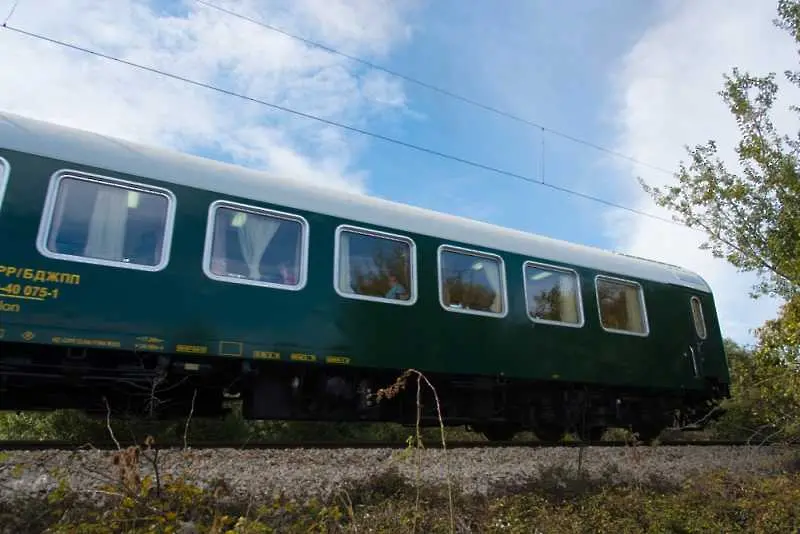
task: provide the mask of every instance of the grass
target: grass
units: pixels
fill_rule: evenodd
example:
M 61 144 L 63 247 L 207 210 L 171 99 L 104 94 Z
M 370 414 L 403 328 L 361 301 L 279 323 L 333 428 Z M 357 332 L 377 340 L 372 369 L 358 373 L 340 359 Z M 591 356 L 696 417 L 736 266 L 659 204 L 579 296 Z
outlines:
M 654 476 L 635 483 L 615 480 L 613 469 L 590 476 L 583 467 L 585 450 L 577 449 L 574 463 L 552 465 L 527 480 L 485 495 L 464 492 L 449 475 L 447 453 L 443 458 L 447 474 L 443 483 L 436 485 L 420 482 L 422 435 L 418 426 L 403 460 L 413 462 L 417 471 L 412 483 L 395 469 L 360 482 L 347 483 L 329 498 L 302 501 L 282 495 L 260 496 L 236 493 L 225 479 L 201 486 L 182 476 L 163 472 L 159 457 L 148 439 L 142 447 L 121 448 L 112 456 L 112 472 L 105 464 L 85 468 L 105 483 L 97 490 L 71 487 L 65 472 L 53 472 L 60 482 L 57 488 L 38 497 L 0 503 L 0 532 L 102 533 L 109 532 L 150 533 L 272 533 L 343 532 L 398 533 L 411 532 L 540 533 L 639 532 L 666 533 L 715 532 L 781 533 L 800 530 L 800 458 L 794 458 L 779 474 L 757 476 L 722 470 L 696 474 L 679 485 L 666 476 Z M 380 394 L 384 399 L 402 393 L 411 377 L 417 378 L 416 396 L 419 402 L 422 387 L 429 387 L 437 401 L 435 389 L 420 372 L 409 370 Z M 25 468 L 0 457 L 0 471 L 9 470 L 13 477 L 21 475 Z M 438 438 L 446 445 L 445 427 L 441 426 Z M 639 449 L 631 445 L 631 458 L 636 458 Z M 107 431 L 114 437 L 109 414 Z M 184 436 L 189 432 L 190 417 L 186 422 Z
M 386 533 L 415 532 L 495 532 L 528 533 L 641 532 L 664 533 L 714 532 L 783 533 L 800 529 L 800 473 L 787 467 L 784 473 L 763 477 L 735 475 L 724 471 L 707 473 L 677 485 L 655 479 L 642 484 L 607 484 L 601 479 L 592 479 L 572 468 L 556 466 L 512 490 L 482 496 L 464 493 L 457 487 L 414 484 L 392 470 L 367 481 L 349 484 L 329 499 L 303 502 L 277 495 L 269 497 L 236 496 L 222 480 L 203 488 L 171 475 L 138 477 L 138 465 L 148 461 L 146 450 L 125 449 L 119 455 L 117 480 L 110 480 L 97 495 L 89 495 L 63 482 L 57 489 L 41 497 L 13 503 L 0 504 L 0 531 L 16 532 L 91 533 L 110 532 L 150 533 L 155 532 L 241 533 L 360 532 Z

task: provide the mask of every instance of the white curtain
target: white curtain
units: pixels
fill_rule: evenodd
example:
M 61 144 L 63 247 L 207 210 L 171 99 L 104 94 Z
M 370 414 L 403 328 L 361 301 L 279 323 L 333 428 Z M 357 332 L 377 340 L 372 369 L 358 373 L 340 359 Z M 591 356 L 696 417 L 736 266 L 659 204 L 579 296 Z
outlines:
M 641 307 L 637 288 L 630 286 L 625 286 L 620 290 L 624 295 L 626 310 L 626 314 L 625 329 L 635 332 L 642 333 L 644 332 L 644 327 Z
M 91 216 L 88 233 L 87 242 L 84 253 L 88 257 L 112 260 L 122 260 L 123 256 L 128 212 L 128 191 L 117 187 L 99 186 L 98 192 Z
M 499 267 L 495 262 L 484 260 L 480 262 L 486 275 L 487 280 L 492 290 L 494 291 L 495 295 L 491 308 L 493 312 L 499 313 L 501 310 L 502 295 L 500 287 L 500 278 Z
M 214 274 L 221 275 L 228 274 L 227 247 L 227 230 L 235 213 L 228 210 L 217 210 L 216 215 L 212 250 L 211 269 Z M 222 217 L 227 213 L 230 217 Z
M 249 275 L 251 279 L 258 279 L 261 277 L 260 268 L 261 259 L 267 247 L 277 231 L 280 225 L 279 221 L 274 219 L 270 219 L 252 214 L 247 214 L 244 224 L 238 227 L 238 233 L 241 252 L 249 270 Z
M 64 179 L 61 183 L 54 212 L 52 219 L 52 225 L 48 242 L 48 249 L 56 252 L 56 244 L 61 230 L 61 226 L 64 221 L 64 216 L 69 196 L 73 188 L 74 180 Z
M 352 293 L 351 276 L 350 247 L 349 248 L 350 236 L 346 232 L 340 233 L 339 254 L 339 270 L 338 279 L 339 289 L 343 292 L 348 293 Z
M 559 278 L 561 321 L 571 323 L 578 323 L 577 293 L 576 288 L 575 279 L 572 275 L 562 274 Z

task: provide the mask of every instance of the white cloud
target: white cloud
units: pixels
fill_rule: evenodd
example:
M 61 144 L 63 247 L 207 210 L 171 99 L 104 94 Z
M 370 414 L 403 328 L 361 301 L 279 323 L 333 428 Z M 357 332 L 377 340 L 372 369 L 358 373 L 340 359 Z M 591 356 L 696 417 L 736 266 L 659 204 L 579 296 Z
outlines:
M 790 37 L 771 23 L 776 16 L 777 1 L 729 0 L 664 2 L 662 20 L 643 34 L 615 72 L 620 96 L 618 115 L 620 130 L 617 149 L 638 159 L 671 170 L 676 170 L 680 161 L 688 161 L 684 145 L 693 146 L 716 138 L 726 162 L 734 169 L 737 164 L 733 148 L 738 140 L 737 126 L 718 93 L 722 88 L 722 75 L 736 66 L 755 74 L 780 73 L 796 65 L 795 47 Z M 738 272 L 725 262 L 698 248 L 703 236 L 691 230 L 641 217 L 617 212 L 607 218 L 607 230 L 619 249 L 637 255 L 679 264 L 696 271 L 707 279 L 714 290 L 724 334 L 742 342 L 752 342 L 750 330 L 776 314 L 777 301 L 765 298 L 752 301 L 747 294 L 755 279 L 752 275 Z M 673 181 L 671 176 L 642 167 L 627 166 L 617 184 L 622 190 L 627 204 L 670 219 L 671 214 L 657 207 L 640 188 L 634 177 L 641 176 L 650 184 L 660 185 Z M 780 128 L 797 128 L 797 117 L 788 109 L 785 97 L 776 109 L 775 121 Z M 793 91 L 784 84 L 781 91 Z
M 365 190 L 365 173 L 350 169 L 363 140 L 334 127 L 65 48 L 0 29 L 0 49 L 3 59 L 0 80 L 0 109 L 136 141 L 198 152 L 310 181 L 357 191 Z M 374 71 L 367 76 L 358 64 L 190 0 L 49 0 L 45 3 L 21 0 L 9 25 L 98 51 L 328 119 L 364 126 L 366 118 L 402 110 L 405 104 L 403 88 L 397 81 Z M 406 17 L 413 6 L 410 2 L 344 0 L 214 1 L 218 5 L 360 56 L 382 56 L 409 37 Z M 0 0 L 0 17 L 5 18 L 14 0 Z

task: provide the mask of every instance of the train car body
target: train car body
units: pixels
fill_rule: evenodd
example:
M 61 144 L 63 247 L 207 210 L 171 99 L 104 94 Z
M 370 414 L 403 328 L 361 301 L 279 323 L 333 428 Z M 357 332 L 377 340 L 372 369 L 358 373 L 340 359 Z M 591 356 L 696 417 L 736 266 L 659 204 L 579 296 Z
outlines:
M 682 268 L 569 243 L 361 195 L 313 186 L 215 161 L 149 147 L 0 112 L 0 409 L 104 408 L 103 396 L 114 407 L 176 415 L 187 413 L 192 401 L 197 415 L 217 415 L 227 394 L 241 397 L 246 417 L 265 419 L 366 420 L 414 421 L 416 390 L 378 402 L 376 390 L 391 385 L 406 368 L 424 372 L 437 388 L 446 424 L 466 424 L 498 440 L 528 428 L 548 440 L 572 430 L 590 437 L 609 426 L 627 426 L 649 437 L 672 423 L 702 416 L 710 401 L 728 395 L 729 374 L 712 292 L 702 277 Z M 436 409 L 425 391 L 423 424 L 436 421 Z

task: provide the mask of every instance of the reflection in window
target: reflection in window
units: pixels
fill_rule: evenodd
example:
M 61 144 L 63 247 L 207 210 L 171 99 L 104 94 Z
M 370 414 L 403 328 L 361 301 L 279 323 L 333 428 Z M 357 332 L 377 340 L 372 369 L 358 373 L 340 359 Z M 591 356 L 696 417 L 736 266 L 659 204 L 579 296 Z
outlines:
M 363 233 L 351 230 L 342 230 L 339 235 L 338 276 L 337 282 L 339 291 L 343 293 L 383 299 L 410 301 L 412 297 L 412 286 L 411 241 L 378 233 Z
M 605 329 L 642 334 L 647 334 L 643 305 L 643 298 L 639 284 L 601 278 L 597 278 L 597 294 L 599 303 L 601 323 Z
M 525 271 L 526 292 L 528 299 L 528 313 L 535 320 L 574 324 L 578 324 L 582 321 L 581 317 L 577 274 L 570 271 L 530 264 L 526 264 Z
M 501 264 L 498 259 L 474 253 L 460 252 L 442 248 L 441 255 L 441 286 L 442 300 L 445 307 L 456 310 L 460 309 L 499 314 L 504 313 L 504 289 L 501 274 Z
M 705 339 L 707 334 L 706 331 L 706 327 L 701 303 L 698 297 L 692 297 L 690 301 L 694 325 L 698 336 L 701 339 Z
M 248 211 L 223 206 L 214 209 L 214 223 L 211 253 L 210 270 L 213 275 L 258 283 L 297 286 L 301 283 L 300 277 L 303 249 L 303 225 L 299 219 L 274 214 L 270 212 Z
M 116 185 L 65 176 L 59 183 L 50 224 L 46 248 L 55 253 L 143 266 L 158 266 L 162 261 L 169 200 L 165 195 Z
M 2 208 L 5 190 L 9 177 L 10 170 L 8 164 L 4 159 L 0 157 L 0 212 Z

